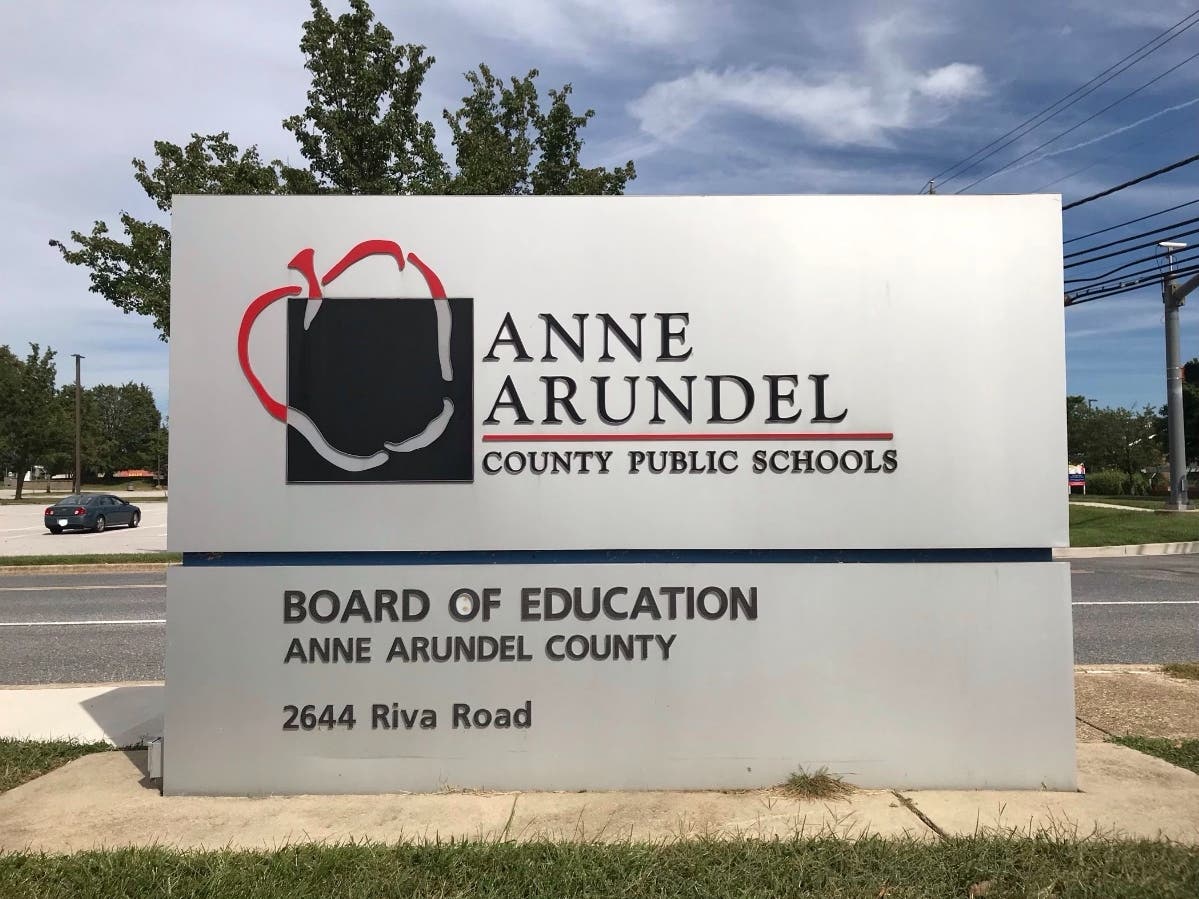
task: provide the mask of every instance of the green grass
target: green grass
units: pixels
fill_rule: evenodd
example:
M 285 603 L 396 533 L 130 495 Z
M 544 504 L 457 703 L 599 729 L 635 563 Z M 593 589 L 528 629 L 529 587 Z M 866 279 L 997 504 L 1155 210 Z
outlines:
M 1165 738 L 1157 738 L 1130 736 L 1113 737 L 1111 741 L 1147 754 L 1155 756 L 1180 767 L 1199 773 L 1199 740 L 1173 740 Z
M 1199 514 L 1149 514 L 1142 512 L 1105 509 L 1070 505 L 1070 546 L 1097 546 L 1172 542 L 1199 541 Z
M 47 741 L 15 740 L 8 738 L 0 738 L 0 793 L 40 776 L 75 759 L 92 753 L 112 750 L 112 746 L 106 742 L 82 743 L 74 741 Z
M 1159 509 L 1163 507 L 1165 501 L 1163 497 L 1128 496 L 1110 495 L 1089 495 L 1073 494 L 1069 497 L 1071 502 L 1089 502 L 1129 506 L 1148 509 Z
M 1170 676 L 1183 679 L 1199 680 L 1199 661 L 1195 662 L 1188 662 L 1170 663 L 1163 665 L 1163 672 Z
M 790 775 L 785 783 L 781 786 L 781 790 L 790 797 L 800 799 L 837 799 L 847 797 L 854 789 L 838 775 L 830 773 L 825 766 L 812 772 L 808 772 L 801 769 Z
M 0 567 L 60 565 L 87 565 L 129 563 L 177 563 L 181 561 L 181 552 L 146 552 L 142 553 L 87 554 L 0 556 Z
M 468 842 L 454 844 L 301 846 L 261 852 L 177 852 L 162 848 L 84 852 L 68 855 L 0 854 L 0 894 L 8 899 L 85 899 L 92 897 L 253 897 L 257 899 L 348 899 L 352 897 L 497 897 L 561 899 L 568 897 L 850 897 L 904 899 L 911 897 L 1052 897 L 1058 899 L 1137 897 L 1192 899 L 1199 894 L 1199 851 L 1163 841 L 1116 842 L 1101 839 L 985 837 L 953 838 L 935 843 L 867 837 L 850 841 L 830 837 L 773 841 L 704 840 L 656 845 L 641 844 Z

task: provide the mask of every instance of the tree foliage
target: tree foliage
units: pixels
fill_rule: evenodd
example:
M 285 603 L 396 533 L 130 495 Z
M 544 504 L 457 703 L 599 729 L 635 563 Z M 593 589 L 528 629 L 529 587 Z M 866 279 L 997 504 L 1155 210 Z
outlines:
M 130 382 L 123 385 L 96 385 L 85 392 L 83 401 L 84 465 L 91 473 L 110 475 L 117 470 L 133 468 L 152 468 L 156 465 L 162 421 L 151 391 L 146 385 Z
M 304 24 L 300 47 L 311 81 L 304 112 L 284 119 L 283 128 L 294 136 L 307 167 L 295 168 L 276 160 L 264 163 L 255 145 L 241 151 L 227 133 L 194 135 L 188 143 L 154 142 L 155 162 L 133 159 L 134 177 L 161 213 L 168 213 L 175 194 L 620 194 L 635 176 L 633 162 L 613 168 L 582 166 L 583 130 L 595 111 L 578 114 L 570 106 L 571 84 L 548 91 L 548 107 L 543 110 L 536 82 L 537 69 L 505 82 L 483 64 L 465 75 L 468 91 L 456 111 L 443 110 L 455 148 L 454 166 L 447 164 L 436 143 L 436 128 L 420 114 L 421 87 L 434 60 L 421 45 L 398 43 L 390 30 L 376 19 L 367 0 L 351 0 L 349 11 L 335 18 L 320 0 L 311 0 L 311 18 Z M 119 230 L 97 220 L 89 232 L 71 231 L 69 242 L 51 240 L 66 262 L 88 269 L 91 289 L 124 311 L 150 316 L 164 341 L 169 337 L 170 234 L 167 225 L 121 212 Z
M 0 419 L 0 444 L 5 452 L 4 467 L 13 469 L 16 474 L 16 498 L 21 498 L 26 473 L 50 454 L 61 450 L 67 437 L 66 423 L 56 400 L 55 381 L 56 375 L 55 352 L 48 347 L 43 353 L 38 344 L 31 344 L 29 353 L 24 360 L 17 358 L 6 346 L 0 349 Z
M 1186 455 L 1189 462 L 1194 463 L 1199 460 L 1199 358 L 1195 358 L 1186 363 L 1183 368 L 1183 416 Z M 1159 411 L 1159 427 L 1164 436 L 1167 432 L 1167 406 L 1163 405 Z
M 55 389 L 56 371 L 54 350 L 33 345 L 29 354 L 22 360 L 6 346 L 0 346 L 0 473 L 12 470 L 17 476 L 17 498 L 23 493 L 25 475 L 36 467 L 45 468 L 48 474 L 66 474 L 74 471 L 75 385 Z M 121 468 L 153 468 L 166 453 L 166 431 L 148 386 L 131 382 L 120 386 L 99 384 L 81 392 L 81 432 L 82 468 L 89 475 L 110 475 Z
M 1148 406 L 1139 411 L 1120 407 L 1098 407 L 1084 396 L 1067 396 L 1067 432 L 1070 463 L 1085 463 L 1089 473 L 1110 470 L 1126 473 L 1125 482 L 1130 490 L 1145 484 L 1137 476 L 1143 469 L 1159 467 L 1163 462 L 1164 436 L 1159 419 L 1152 408 Z
M 190 142 L 181 146 L 165 141 L 154 142 L 156 162 L 152 169 L 143 159 L 133 159 L 134 177 L 147 196 L 162 213 L 169 213 L 174 194 L 246 195 L 314 192 L 316 183 L 308 171 L 292 168 L 277 160 L 263 164 L 255 146 L 243 151 L 230 142 L 228 132 L 210 135 L 193 134 Z M 121 236 L 115 236 L 104 221 L 95 222 L 90 233 L 71 232 L 72 247 L 58 240 L 49 241 L 67 262 L 88 268 L 92 292 L 100 294 L 125 312 L 150 316 L 163 339 L 169 335 L 170 230 L 166 225 L 120 213 Z
M 417 109 L 424 79 L 434 60 L 421 45 L 397 44 L 390 30 L 376 20 L 366 0 L 351 0 L 350 11 L 335 19 L 319 0 L 311 0 L 312 17 L 304 24 L 300 47 L 312 79 L 304 112 L 285 119 L 282 126 L 293 134 L 322 191 L 353 194 L 423 194 L 444 192 L 448 172 L 436 144 L 436 133 L 431 123 L 422 120 Z

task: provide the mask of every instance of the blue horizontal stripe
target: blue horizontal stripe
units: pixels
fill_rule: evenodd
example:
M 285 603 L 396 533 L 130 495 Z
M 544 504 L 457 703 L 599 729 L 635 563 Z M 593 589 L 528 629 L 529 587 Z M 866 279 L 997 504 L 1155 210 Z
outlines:
M 321 566 L 561 564 L 782 563 L 828 564 L 863 563 L 956 563 L 1047 562 L 1053 560 L 1050 548 L 946 548 L 942 549 L 840 549 L 705 550 L 701 549 L 665 550 L 538 550 L 402 551 L 264 552 L 183 553 L 183 565 L 201 567 L 266 566 Z

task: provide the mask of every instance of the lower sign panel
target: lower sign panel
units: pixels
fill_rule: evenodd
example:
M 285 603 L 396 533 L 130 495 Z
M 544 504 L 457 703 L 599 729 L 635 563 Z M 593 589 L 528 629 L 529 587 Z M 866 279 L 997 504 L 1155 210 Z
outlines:
M 777 784 L 798 768 L 827 767 L 857 785 L 904 788 L 1076 788 L 1068 566 L 1058 563 L 970 564 L 481 565 L 475 566 L 183 567 L 169 572 L 164 791 L 168 794 L 364 793 L 458 788 L 543 789 L 743 788 Z

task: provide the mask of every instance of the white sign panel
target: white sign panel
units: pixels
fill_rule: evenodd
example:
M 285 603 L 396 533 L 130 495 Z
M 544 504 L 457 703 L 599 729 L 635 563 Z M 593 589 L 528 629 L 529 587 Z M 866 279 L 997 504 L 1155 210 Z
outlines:
M 1055 197 L 346 198 L 176 197 L 172 223 L 171 548 L 188 552 L 412 550 L 1046 548 L 1068 540 L 1059 469 L 1065 451 L 1059 199 Z
M 1067 565 L 1027 564 L 561 566 L 182 567 L 169 574 L 165 792 L 225 794 L 434 790 L 449 786 L 509 789 L 732 788 L 778 784 L 798 768 L 826 767 L 867 786 L 1074 789 L 1074 730 Z

